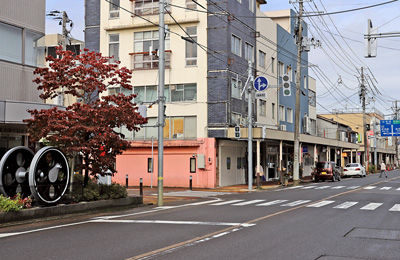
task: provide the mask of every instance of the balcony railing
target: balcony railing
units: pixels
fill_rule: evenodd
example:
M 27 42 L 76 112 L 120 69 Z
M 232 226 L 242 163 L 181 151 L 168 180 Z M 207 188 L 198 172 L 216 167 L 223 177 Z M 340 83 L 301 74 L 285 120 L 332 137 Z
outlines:
M 151 52 L 152 53 L 148 52 L 128 53 L 132 56 L 132 70 L 137 70 L 158 69 L 159 65 L 159 58 L 157 55 L 157 51 L 153 51 Z M 171 50 L 166 50 L 165 53 L 165 68 L 169 69 L 170 68 L 170 64 Z

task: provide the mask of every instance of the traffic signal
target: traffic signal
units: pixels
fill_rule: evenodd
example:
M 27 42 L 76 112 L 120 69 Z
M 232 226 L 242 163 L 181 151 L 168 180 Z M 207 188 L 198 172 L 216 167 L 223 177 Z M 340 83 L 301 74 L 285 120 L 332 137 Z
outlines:
M 234 128 L 235 132 L 234 130 L 235 134 L 234 132 L 235 135 L 235 138 L 240 138 L 241 136 L 241 130 L 240 126 L 235 126 Z
M 283 96 L 291 96 L 291 89 L 290 78 L 288 74 L 284 74 L 282 78 L 283 81 L 282 85 L 283 83 Z
M 368 132 L 371 128 L 370 129 L 370 124 L 366 124 L 366 129 Z

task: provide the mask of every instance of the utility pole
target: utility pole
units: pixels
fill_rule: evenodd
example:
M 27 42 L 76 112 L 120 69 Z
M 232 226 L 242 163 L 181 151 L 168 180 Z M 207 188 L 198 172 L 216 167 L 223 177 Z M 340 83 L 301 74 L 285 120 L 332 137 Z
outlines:
M 396 157 L 396 163 L 395 161 L 396 168 L 398 165 L 398 160 L 399 156 L 398 147 L 398 138 L 399 137 L 395 136 L 395 141 Z M 394 119 L 397 120 L 398 120 L 398 108 L 397 103 L 398 101 L 397 100 L 393 102 L 395 102 L 395 114 Z
M 365 94 L 364 75 L 364 71 L 362 66 L 361 68 L 361 92 L 362 98 L 363 118 L 363 132 L 364 138 L 363 136 L 364 146 L 364 160 L 366 167 L 366 171 L 368 175 L 369 172 L 369 168 L 368 143 L 366 126 L 366 122 L 365 105 L 366 107 L 365 100 Z
M 66 25 L 67 21 L 71 21 L 68 18 L 67 13 L 64 11 L 63 10 L 62 17 L 62 27 L 63 43 L 63 50 L 66 51 L 66 47 L 68 43 L 68 33 L 69 33 L 66 29 Z
M 253 179 L 253 158 L 252 154 L 253 150 L 252 145 L 252 105 L 252 101 L 253 80 L 254 82 L 253 75 L 252 63 L 250 60 L 248 63 L 248 77 L 249 81 L 248 86 L 247 92 L 248 90 L 248 189 L 252 191 Z
M 158 183 L 157 204 L 159 207 L 163 206 L 163 163 L 164 147 L 163 143 L 164 113 L 165 108 L 164 107 L 165 98 L 164 94 L 165 74 L 165 40 L 164 5 L 164 0 L 160 0 L 159 3 L 159 75 L 158 98 Z
M 303 4 L 303 0 L 299 0 L 299 12 L 298 23 L 297 46 L 297 63 L 296 86 L 295 118 L 294 141 L 294 152 L 293 175 L 293 185 L 295 186 L 299 184 L 299 148 L 300 126 L 300 98 L 301 76 L 301 61 L 302 39 L 302 26 Z

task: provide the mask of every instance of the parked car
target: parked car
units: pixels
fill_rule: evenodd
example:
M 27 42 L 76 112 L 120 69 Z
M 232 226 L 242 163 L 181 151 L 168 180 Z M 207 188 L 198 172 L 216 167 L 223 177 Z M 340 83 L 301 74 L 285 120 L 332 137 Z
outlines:
M 336 163 L 335 162 L 327 161 L 320 161 L 322 162 L 317 162 L 312 174 L 313 180 L 317 182 L 320 180 L 324 181 L 327 180 L 332 180 L 333 182 L 337 180 L 339 181 L 341 180 L 340 173 L 339 169 L 336 167 Z
M 351 164 L 346 164 L 344 170 L 343 175 L 344 177 L 353 176 L 366 177 L 366 172 L 364 167 L 359 163 L 349 163 Z

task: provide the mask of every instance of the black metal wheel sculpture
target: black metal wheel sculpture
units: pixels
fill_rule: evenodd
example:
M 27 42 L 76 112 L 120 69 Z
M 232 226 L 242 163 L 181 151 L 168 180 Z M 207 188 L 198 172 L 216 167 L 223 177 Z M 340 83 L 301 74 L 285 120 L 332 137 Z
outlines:
M 20 193 L 24 197 L 31 195 L 31 191 L 29 185 L 29 181 L 28 174 L 30 165 L 33 158 L 34 154 L 28 147 L 18 146 L 6 152 L 6 153 L 2 158 L 0 162 L 0 191 L 3 195 L 8 197 L 12 197 Z
M 60 200 L 66 191 L 68 187 L 70 176 L 68 161 L 64 154 L 57 148 L 48 146 L 50 147 L 44 147 L 37 152 L 33 158 L 29 172 L 29 185 L 32 194 L 37 201 L 49 204 L 53 204 Z

